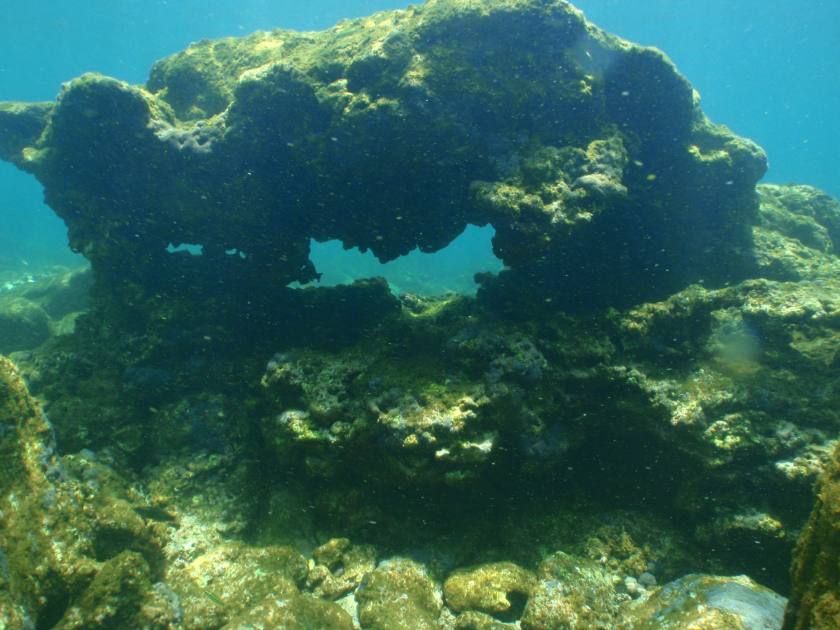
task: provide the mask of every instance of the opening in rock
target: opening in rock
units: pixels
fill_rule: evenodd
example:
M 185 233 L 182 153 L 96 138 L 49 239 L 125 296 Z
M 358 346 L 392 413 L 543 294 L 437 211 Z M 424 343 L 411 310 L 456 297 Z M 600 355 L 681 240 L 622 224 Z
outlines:
M 0 190 L 4 193 L 0 197 L 0 291 L 6 283 L 26 282 L 29 276 L 37 278 L 40 274 L 53 272 L 56 266 L 72 268 L 85 264 L 84 257 L 69 250 L 66 224 L 43 202 L 44 189 L 33 177 L 4 162 L 0 162 Z
M 243 251 L 236 248 L 233 248 L 225 250 L 225 254 L 231 256 L 237 256 L 243 259 L 247 259 L 248 256 L 246 252 Z
M 358 248 L 346 249 L 338 239 L 322 242 L 312 241 L 311 260 L 322 276 L 319 286 L 333 286 L 350 283 L 363 278 L 384 277 L 395 294 L 410 293 L 422 295 L 437 295 L 452 292 L 468 295 L 474 294 L 477 288 L 473 278 L 479 272 L 499 272 L 504 264 L 493 254 L 491 241 L 495 232 L 491 226 L 479 227 L 470 224 L 462 233 L 445 248 L 435 253 L 423 253 L 416 249 L 398 259 L 384 264 L 379 262 L 371 252 L 361 253 Z
M 70 603 L 70 595 L 61 583 L 51 592 L 46 595 L 46 601 L 44 605 L 38 613 L 37 621 L 35 627 L 36 630 L 48 630 L 56 625 L 66 613 Z
M 203 245 L 199 244 L 185 243 L 179 243 L 177 246 L 171 243 L 167 246 L 166 251 L 171 254 L 182 252 L 186 252 L 194 256 L 199 256 L 203 255 Z
M 506 610 L 492 615 L 497 619 L 505 623 L 513 623 L 520 619 L 524 611 L 528 598 L 527 594 L 516 591 L 507 593 L 507 598 L 510 603 L 510 607 Z

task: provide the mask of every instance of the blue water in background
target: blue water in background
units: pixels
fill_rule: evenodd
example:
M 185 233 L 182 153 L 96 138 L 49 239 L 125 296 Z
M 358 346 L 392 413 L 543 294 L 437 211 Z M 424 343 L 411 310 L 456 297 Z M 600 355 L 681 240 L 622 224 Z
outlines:
M 599 26 L 625 38 L 664 49 L 700 93 L 708 116 L 761 143 L 771 158 L 767 181 L 810 183 L 840 198 L 840 0 L 580 0 L 575 3 Z M 191 41 L 281 27 L 305 30 L 326 28 L 341 19 L 408 5 L 394 0 L 57 0 L 0 0 L 0 100 L 54 100 L 61 83 L 86 71 L 96 71 L 134 83 L 143 83 L 154 60 L 184 48 Z M 42 191 L 34 179 L 0 162 L 0 274 L 32 271 L 54 264 L 78 264 L 67 248 L 64 226 L 42 202 Z M 472 230 L 451 249 L 433 256 L 415 256 L 399 260 L 388 278 L 400 290 L 432 292 L 445 289 L 467 290 L 473 270 L 499 267 L 489 250 L 489 230 Z M 320 248 L 312 258 L 330 282 L 383 273 L 373 258 L 348 258 L 335 244 Z

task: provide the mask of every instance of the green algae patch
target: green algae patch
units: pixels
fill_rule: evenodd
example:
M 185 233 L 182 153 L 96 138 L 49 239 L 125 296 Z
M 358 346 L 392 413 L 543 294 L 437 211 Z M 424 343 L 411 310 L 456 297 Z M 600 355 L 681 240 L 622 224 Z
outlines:
M 434 583 L 421 565 L 408 559 L 396 558 L 382 563 L 368 575 L 356 593 L 356 599 L 359 604 L 359 618 L 363 627 L 372 630 L 438 630 L 442 627 L 438 620 L 442 605 Z
M 322 600 L 310 595 L 303 594 L 290 597 L 272 595 L 222 626 L 223 630 L 250 630 L 256 627 L 277 628 L 292 630 L 353 630 L 355 627 L 351 615 L 334 603 Z
M 512 626 L 509 624 L 499 621 L 490 615 L 475 611 L 469 611 L 459 614 L 456 619 L 454 626 L 456 630 L 509 630 Z
M 603 565 L 591 560 L 575 557 L 562 552 L 556 552 L 542 561 L 537 574 L 539 581 L 529 598 L 521 619 L 521 625 L 524 630 L 549 630 L 553 628 L 567 628 L 571 630 L 608 630 L 614 628 L 618 618 L 620 598 L 616 590 L 616 576 Z
M 292 548 L 274 546 L 250 547 L 236 541 L 217 545 L 188 564 L 171 571 L 168 577 L 180 601 L 188 628 L 220 627 L 238 618 L 242 624 L 252 608 L 259 607 L 268 598 L 290 600 L 299 596 L 299 587 L 305 582 L 308 571 L 306 560 Z
M 788 607 L 785 613 L 784 630 L 829 630 L 840 624 L 840 569 L 837 559 L 840 555 L 840 446 L 837 446 L 824 472 L 814 507 L 809 520 L 797 544 L 792 565 L 792 577 L 793 589 Z
M 54 103 L 29 103 L 1 102 L 0 108 L 0 158 L 20 166 L 25 160 L 24 149 L 35 144 L 38 138 L 46 127 L 50 116 L 54 108 Z
M 691 87 L 664 54 L 606 35 L 560 0 L 433 0 L 424 5 L 347 21 L 320 33 L 272 32 L 198 43 L 156 64 L 145 87 L 91 74 L 69 82 L 55 104 L 0 104 L 0 155 L 40 178 L 52 207 L 68 224 L 72 246 L 90 259 L 95 280 L 90 310 L 70 334 L 14 349 L 34 393 L 43 401 L 67 456 L 56 455 L 51 429 L 12 366 L 0 362 L 0 568 L 0 625 L 240 628 L 258 625 L 350 629 L 355 609 L 364 628 L 612 628 L 626 611 L 633 630 L 669 623 L 742 630 L 776 617 L 779 598 L 745 580 L 694 576 L 658 589 L 654 585 L 690 571 L 746 572 L 784 591 L 787 556 L 810 503 L 810 488 L 840 424 L 836 371 L 840 349 L 837 203 L 808 187 L 754 186 L 767 165 L 761 148 L 706 120 Z M 478 299 L 394 297 L 382 280 L 333 289 L 285 287 L 318 278 L 308 253 L 312 237 L 370 250 L 381 260 L 443 247 L 468 224 L 494 226 L 494 247 L 509 269 L 482 279 Z M 50 291 L 20 296 L 54 321 L 85 308 L 68 290 L 64 299 Z M 179 250 L 179 244 L 200 245 L 201 256 Z
M 15 367 L 6 358 L 0 358 L 0 414 L 3 483 L 0 487 L 0 554 L 4 559 L 4 588 L 0 594 L 0 621 L 11 627 L 26 627 L 27 623 L 65 628 L 81 628 L 101 623 L 103 628 L 132 626 L 162 628 L 175 617 L 171 608 L 151 591 L 151 583 L 161 577 L 165 526 L 144 521 L 133 508 L 143 504 L 142 496 L 106 467 L 85 457 L 56 456 L 52 430 L 38 404 L 30 397 Z
M 417 248 L 428 253 L 443 248 L 470 224 L 494 226 L 496 254 L 508 265 L 507 278 L 556 303 L 589 309 L 662 296 L 701 277 L 716 283 L 740 279 L 753 240 L 749 225 L 757 211 L 754 187 L 767 165 L 761 148 L 706 120 L 689 84 L 664 54 L 601 33 L 567 2 L 495 0 L 481 4 L 448 0 L 346 21 L 318 33 L 274 31 L 201 42 L 156 63 L 144 87 L 90 73 L 67 83 L 54 106 L 3 104 L 1 123 L 12 135 L 0 155 L 35 174 L 44 185 L 52 207 L 68 225 L 72 247 L 90 259 L 105 295 L 134 294 L 134 310 L 151 316 L 151 296 L 162 294 L 219 315 L 263 289 L 318 278 L 309 256 L 309 241 L 336 239 L 388 261 Z M 175 256 L 167 248 L 186 242 L 203 246 L 202 257 Z M 271 315 L 278 296 L 255 305 L 263 318 Z
M 50 337 L 52 330 L 52 323 L 48 314 L 38 305 L 24 298 L 0 298 L 0 353 L 8 354 L 12 352 L 31 349 L 38 346 Z
M 811 505 L 810 484 L 820 470 L 838 423 L 833 371 L 838 355 L 837 287 L 833 277 L 815 275 L 787 281 L 757 278 L 719 289 L 694 284 L 662 300 L 585 316 L 538 311 L 505 319 L 484 299 L 392 297 L 382 283 L 368 282 L 337 290 L 313 289 L 291 292 L 295 302 L 276 311 L 274 331 L 256 339 L 236 336 L 247 327 L 226 328 L 208 312 L 192 313 L 188 330 L 176 323 L 187 305 L 157 296 L 152 326 L 128 335 L 119 314 L 98 300 L 74 333 L 17 356 L 35 393 L 45 400 L 59 440 L 70 450 L 105 448 L 125 468 L 174 457 L 158 474 L 180 476 L 154 481 L 157 507 L 178 496 L 181 483 L 194 490 L 227 469 L 233 476 L 194 507 L 205 519 L 217 504 L 228 506 L 218 530 L 234 536 L 250 530 L 261 543 L 311 544 L 311 529 L 324 528 L 318 538 L 431 540 L 443 532 L 465 527 L 465 549 L 480 552 L 484 518 L 507 531 L 495 555 L 535 567 L 555 531 L 573 553 L 604 560 L 620 577 L 640 575 L 654 556 L 670 579 L 687 570 L 748 572 L 784 592 L 788 553 Z M 621 541 L 631 517 L 603 536 L 575 537 L 557 514 L 565 497 L 589 515 L 599 508 L 587 492 L 611 498 L 623 508 L 644 503 L 655 516 L 679 516 L 691 524 L 691 535 L 656 542 L 637 527 Z M 351 561 L 354 569 L 318 562 L 306 588 L 326 598 L 347 596 L 373 563 L 371 550 Z M 58 282 L 56 290 L 24 295 L 55 316 L 76 305 L 71 283 Z M 110 540 L 138 540 L 139 526 L 102 527 L 92 556 L 105 559 L 122 550 Z M 700 568 L 686 560 L 688 543 L 698 544 L 708 554 Z M 120 519 L 156 514 L 131 501 Z M 152 566 L 159 561 L 148 545 L 136 545 Z M 102 467 L 75 462 L 74 475 Z M 799 244 L 805 250 L 832 260 L 837 256 Z M 680 561 L 663 561 L 662 545 Z M 483 558 L 463 552 L 464 564 Z M 269 478 L 248 471 L 269 468 Z M 531 509 L 536 501 L 547 501 L 545 509 Z M 203 606 L 215 605 L 201 593 Z
M 315 596 L 335 600 L 355 590 L 370 572 L 376 568 L 376 549 L 369 545 L 355 545 L 347 538 L 332 539 L 315 549 L 312 554 L 315 563 L 308 574 L 306 586 Z
M 444 595 L 447 605 L 452 609 L 459 612 L 469 610 L 474 610 L 490 614 L 507 621 L 515 621 L 521 614 L 525 603 L 534 590 L 537 582 L 533 573 L 513 563 L 507 562 L 500 562 L 462 569 L 448 577 L 444 585 Z
M 125 551 L 105 562 L 78 602 L 69 609 L 56 628 L 60 630 L 81 630 L 93 627 L 117 630 L 131 626 L 137 622 L 137 612 L 151 593 L 151 572 L 148 565 L 139 553 Z

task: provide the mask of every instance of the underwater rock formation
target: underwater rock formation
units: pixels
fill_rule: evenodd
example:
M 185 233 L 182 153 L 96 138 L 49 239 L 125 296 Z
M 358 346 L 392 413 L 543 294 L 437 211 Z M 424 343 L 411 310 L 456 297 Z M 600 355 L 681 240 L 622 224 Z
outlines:
M 784 598 L 744 576 L 728 578 L 704 575 L 689 575 L 664 586 L 648 599 L 625 609 L 625 617 L 619 625 L 620 630 L 677 630 L 689 628 L 699 630 L 770 630 L 780 628 L 784 612 L 785 602 Z
M 624 42 L 597 29 L 564 0 L 432 0 L 422 5 L 343 22 L 318 34 L 277 31 L 199 43 L 155 64 L 144 87 L 90 74 L 67 83 L 55 104 L 4 104 L 0 110 L 1 157 L 34 174 L 45 185 L 47 202 L 68 225 L 71 246 L 91 260 L 98 280 L 141 315 L 152 316 L 154 293 L 192 299 L 194 308 L 224 309 L 228 300 L 266 293 L 291 281 L 308 281 L 318 276 L 308 257 L 310 239 L 338 239 L 387 261 L 412 250 L 435 251 L 449 243 L 470 223 L 495 227 L 494 250 L 517 278 L 537 293 L 583 309 L 662 297 L 698 279 L 712 285 L 739 278 L 750 254 L 750 223 L 757 209 L 754 186 L 766 168 L 762 149 L 705 119 L 693 89 L 661 52 Z M 202 247 L 201 256 L 167 251 L 183 242 Z
M 840 540 L 840 445 L 838 445 L 822 479 L 815 507 L 799 541 L 796 549 L 792 570 L 793 591 L 785 615 L 784 630 L 829 630 L 840 626 Z
M 34 349 L 43 343 L 54 334 L 67 334 L 73 331 L 76 317 L 88 307 L 88 294 L 91 283 L 91 273 L 84 269 L 62 273 L 38 283 L 31 277 L 28 282 L 4 290 L 0 297 L 0 353 L 7 354 L 14 352 Z
M 20 298 L 0 298 L 0 353 L 8 354 L 15 351 L 34 348 L 40 345 L 51 336 L 51 324 L 49 316 L 42 308 L 28 300 Z
M 690 87 L 661 53 L 607 36 L 562 0 L 432 0 L 421 6 L 345 22 L 319 34 L 281 31 L 200 43 L 157 64 L 143 88 L 90 74 L 69 83 L 55 104 L 0 104 L 0 153 L 44 182 L 48 202 L 68 225 L 72 245 L 91 260 L 95 281 L 86 315 L 81 279 L 11 294 L 0 305 L 0 344 L 14 305 L 28 306 L 36 337 L 7 347 L 49 417 L 50 427 L 9 362 L 0 365 L 0 622 L 55 627 L 245 628 L 260 623 L 291 627 L 477 629 L 615 628 L 644 630 L 670 614 L 674 622 L 743 630 L 780 621 L 781 599 L 750 580 L 710 575 L 741 573 L 784 593 L 790 552 L 840 428 L 840 204 L 810 186 L 758 186 L 765 164 L 761 149 L 706 120 Z M 483 281 L 479 297 L 394 295 L 376 278 L 330 289 L 286 287 L 317 275 L 308 258 L 310 238 L 336 238 L 389 260 L 412 249 L 439 250 L 469 223 L 494 225 L 496 251 L 510 269 Z M 805 554 L 823 528 L 814 519 L 800 548 Z M 703 610 L 682 607 L 697 591 L 711 603 Z M 791 611 L 811 602 L 798 581 Z M 812 569 L 803 555 L 794 580 Z
M 80 628 L 167 627 L 167 609 L 151 586 L 163 574 L 163 525 L 153 520 L 145 520 L 138 511 L 146 504 L 140 494 L 92 456 L 83 454 L 61 458 L 56 454 L 53 433 L 40 408 L 29 395 L 15 366 L 0 356 L 0 548 L 0 626 L 8 628 Z
M 744 572 L 784 592 L 790 549 L 810 507 L 812 485 L 840 427 L 835 371 L 840 354 L 835 241 L 810 239 L 789 226 L 812 222 L 806 233 L 828 234 L 840 206 L 811 188 L 761 186 L 762 205 L 754 225 L 756 271 L 787 269 L 716 290 L 694 285 L 662 301 L 580 318 L 536 310 L 530 320 L 500 318 L 482 302 L 464 297 L 391 297 L 382 282 L 293 292 L 295 304 L 278 313 L 287 329 L 251 345 L 234 345 L 221 327 L 169 330 L 164 327 L 133 335 L 109 324 L 111 311 L 98 308 L 79 319 L 76 334 L 55 338 L 37 350 L 15 355 L 55 424 L 60 443 L 70 452 L 85 448 L 104 449 L 123 466 L 136 467 L 173 457 L 220 456 L 271 462 L 278 475 L 270 484 L 301 483 L 276 499 L 264 489 L 247 493 L 251 503 L 234 509 L 227 532 L 267 528 L 289 544 L 284 527 L 295 528 L 299 513 L 282 520 L 259 517 L 261 511 L 289 511 L 303 501 L 314 520 L 343 524 L 328 535 L 408 541 L 459 527 L 472 531 L 486 517 L 496 524 L 505 510 L 520 550 L 544 544 L 528 520 L 546 525 L 553 517 L 531 512 L 531 501 L 561 508 L 568 496 L 601 497 L 613 504 L 680 519 L 688 537 L 713 557 L 719 570 Z M 346 588 L 319 569 L 312 592 L 326 594 Z M 260 488 L 239 472 L 231 479 Z M 646 570 L 643 562 L 627 572 L 636 577 Z

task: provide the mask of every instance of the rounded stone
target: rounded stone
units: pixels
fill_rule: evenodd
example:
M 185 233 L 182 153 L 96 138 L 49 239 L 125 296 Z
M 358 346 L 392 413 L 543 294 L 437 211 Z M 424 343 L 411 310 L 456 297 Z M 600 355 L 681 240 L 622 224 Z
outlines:
M 0 302 L 0 353 L 6 354 L 17 351 L 33 349 L 41 344 L 51 336 L 51 321 L 46 311 L 36 304 L 23 298 L 12 298 Z

